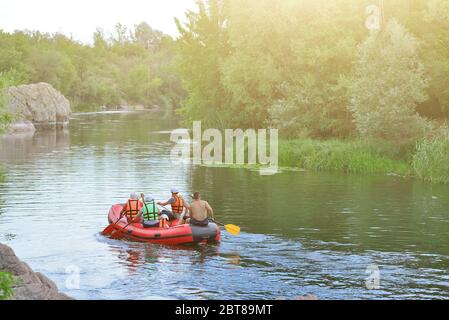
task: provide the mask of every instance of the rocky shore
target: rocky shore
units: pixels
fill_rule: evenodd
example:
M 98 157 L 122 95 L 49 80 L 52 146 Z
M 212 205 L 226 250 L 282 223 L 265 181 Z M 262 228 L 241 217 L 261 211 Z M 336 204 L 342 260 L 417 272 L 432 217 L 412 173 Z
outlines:
M 15 254 L 13 250 L 9 247 L 0 243 L 0 271 L 13 274 L 14 280 L 13 292 L 14 292 L 13 300 L 66 300 L 73 299 L 59 291 L 55 283 L 44 275 L 38 272 L 34 272 L 26 263 L 21 261 Z

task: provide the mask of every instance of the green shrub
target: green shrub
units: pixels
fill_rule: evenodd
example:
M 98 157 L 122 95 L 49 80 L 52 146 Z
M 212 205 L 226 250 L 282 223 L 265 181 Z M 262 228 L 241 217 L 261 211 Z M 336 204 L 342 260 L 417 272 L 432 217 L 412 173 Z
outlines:
M 12 288 L 14 284 L 14 277 L 11 273 L 7 272 L 0 271 L 0 300 L 6 300 L 12 298 L 13 294 L 13 290 Z
M 447 136 L 441 135 L 431 138 L 424 139 L 418 142 L 416 147 L 416 151 L 413 157 L 412 166 L 416 176 L 424 180 L 441 183 L 449 183 L 449 133 Z

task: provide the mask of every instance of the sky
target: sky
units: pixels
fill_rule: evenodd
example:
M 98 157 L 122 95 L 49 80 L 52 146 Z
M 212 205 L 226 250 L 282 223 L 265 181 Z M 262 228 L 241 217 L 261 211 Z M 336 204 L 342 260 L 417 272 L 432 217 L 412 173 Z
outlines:
M 173 18 L 178 17 L 182 19 L 186 10 L 195 8 L 195 0 L 0 0 L 0 29 L 10 32 L 26 29 L 52 33 L 57 32 L 63 33 L 85 43 L 92 43 L 93 32 L 98 28 L 103 28 L 106 32 L 110 32 L 115 24 L 119 22 L 129 27 L 133 27 L 137 23 L 145 21 L 153 27 L 173 36 L 178 35 Z

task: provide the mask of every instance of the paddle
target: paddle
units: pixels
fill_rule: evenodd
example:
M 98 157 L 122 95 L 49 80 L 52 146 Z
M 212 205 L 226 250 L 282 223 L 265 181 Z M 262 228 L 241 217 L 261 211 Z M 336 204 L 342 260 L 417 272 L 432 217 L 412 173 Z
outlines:
M 130 225 L 135 222 L 136 218 L 134 219 L 125 226 L 123 228 L 119 229 L 114 232 L 111 233 L 110 237 L 114 239 L 117 239 L 117 234 L 120 234 L 124 230 Z
M 232 224 L 226 224 L 226 225 L 222 223 L 218 222 L 213 219 L 211 219 L 209 220 L 219 225 L 224 227 L 226 231 L 233 235 L 238 236 L 240 232 L 241 228 L 237 226 Z
M 112 233 L 113 232 L 115 228 L 114 228 L 117 223 L 121 220 L 122 214 L 124 210 L 125 209 L 121 209 L 123 210 L 121 211 L 119 217 L 116 222 L 112 224 L 112 223 L 107 226 L 102 232 L 103 235 L 107 235 Z M 124 208 L 126 206 L 122 207 Z

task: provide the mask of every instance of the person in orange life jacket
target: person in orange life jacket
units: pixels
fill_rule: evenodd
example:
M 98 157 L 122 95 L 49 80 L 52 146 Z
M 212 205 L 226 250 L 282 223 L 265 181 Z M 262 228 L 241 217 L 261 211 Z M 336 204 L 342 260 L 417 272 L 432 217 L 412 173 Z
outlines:
M 120 220 L 124 214 L 127 218 L 128 223 L 132 222 L 136 223 L 140 222 L 140 217 L 141 216 L 137 217 L 143 205 L 141 201 L 140 201 L 137 193 L 133 192 L 125 204 L 121 212 L 120 213 Z
M 144 200 L 142 206 L 142 207 L 135 219 L 140 219 L 143 227 L 145 228 L 160 227 L 160 212 L 158 208 L 155 203 L 154 198 L 150 196 L 146 196 L 142 193 L 140 198 Z M 169 219 L 165 216 L 164 218 Z
M 179 190 L 176 188 L 171 188 L 171 192 L 172 196 L 171 197 L 168 201 L 164 202 L 159 202 L 156 204 L 163 206 L 165 206 L 169 204 L 171 205 L 172 212 L 165 210 L 162 211 L 162 214 L 166 214 L 169 218 L 171 220 L 178 219 L 182 216 L 184 208 L 186 209 L 184 216 L 188 215 L 189 209 L 189 205 L 183 198 L 179 193 Z

